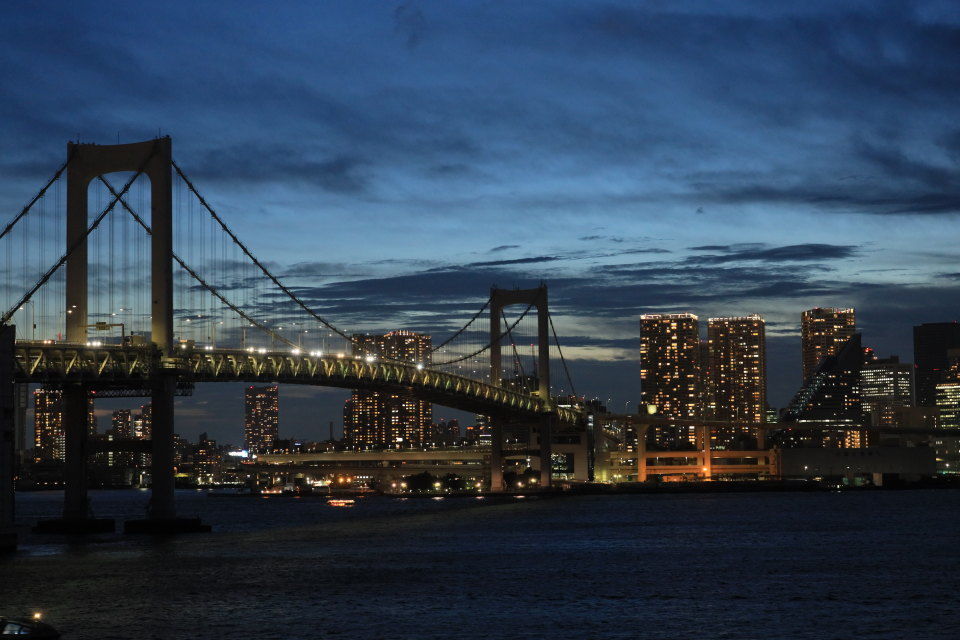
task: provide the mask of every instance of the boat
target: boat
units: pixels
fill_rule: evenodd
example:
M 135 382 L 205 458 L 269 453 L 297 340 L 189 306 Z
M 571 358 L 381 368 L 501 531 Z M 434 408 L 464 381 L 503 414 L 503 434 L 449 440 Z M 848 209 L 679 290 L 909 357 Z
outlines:
M 41 621 L 41 614 L 35 613 L 32 618 L 28 621 L 10 618 L 0 615 L 0 639 L 13 638 L 28 638 L 48 640 L 56 639 L 61 637 L 60 633 L 51 626 Z
M 352 499 L 330 498 L 326 501 L 328 505 L 336 507 L 353 507 L 356 501 Z

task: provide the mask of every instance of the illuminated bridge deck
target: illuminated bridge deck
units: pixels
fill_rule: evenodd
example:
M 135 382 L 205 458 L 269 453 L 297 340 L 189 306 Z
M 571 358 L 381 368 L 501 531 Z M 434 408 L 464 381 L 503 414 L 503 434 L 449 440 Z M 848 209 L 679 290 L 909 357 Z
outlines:
M 414 393 L 418 398 L 456 409 L 486 414 L 533 417 L 554 411 L 561 424 L 575 424 L 583 417 L 580 411 L 566 407 L 557 407 L 539 396 L 497 387 L 487 383 L 413 364 L 278 351 L 200 348 L 183 349 L 176 358 L 164 358 L 153 346 L 99 345 L 18 341 L 15 350 L 15 382 L 39 384 L 81 382 L 97 387 L 147 386 L 161 368 L 177 370 L 179 382 L 193 383 L 212 382 L 272 382 Z

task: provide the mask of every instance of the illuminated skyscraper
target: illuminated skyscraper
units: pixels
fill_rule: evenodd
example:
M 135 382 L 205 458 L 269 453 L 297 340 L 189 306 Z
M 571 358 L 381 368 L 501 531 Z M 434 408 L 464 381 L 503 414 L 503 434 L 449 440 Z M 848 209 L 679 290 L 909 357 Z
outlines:
M 683 313 L 679 314 L 645 314 L 640 317 L 641 405 L 656 407 L 656 413 L 677 418 L 696 418 L 700 416 L 701 398 L 699 380 L 699 363 L 700 345 L 698 319 L 694 314 Z M 694 426 L 670 428 L 654 427 L 654 438 L 660 444 L 669 446 L 694 441 Z
M 954 366 L 943 375 L 943 381 L 937 384 L 935 388 L 936 396 L 936 403 L 940 416 L 939 426 L 950 428 L 960 428 L 960 368 Z M 935 436 L 932 442 L 936 455 L 938 469 L 941 473 L 960 474 L 960 438 L 952 437 Z
M 709 363 L 712 397 L 710 404 L 713 418 L 717 420 L 751 423 L 763 422 L 765 416 L 766 400 L 765 326 L 761 315 L 751 315 L 742 317 L 711 318 L 708 322 Z M 718 440 L 731 440 L 737 432 L 748 433 L 752 430 L 746 426 L 718 430 Z M 732 445 L 730 441 L 722 443 L 727 446 Z
M 65 460 L 65 433 L 63 425 L 63 414 L 62 390 L 41 388 L 34 392 L 34 433 L 35 455 L 36 459 L 46 459 Z M 96 433 L 97 420 L 94 409 L 94 400 L 91 396 L 88 402 L 88 428 L 91 433 Z
M 863 412 L 870 416 L 871 424 L 875 426 L 898 426 L 898 413 L 894 410 L 899 407 L 909 407 L 913 405 L 914 367 L 909 363 L 901 363 L 896 355 L 886 359 L 872 359 L 864 363 L 861 373 L 860 386 L 860 393 Z
M 37 459 L 48 459 L 65 460 L 65 436 L 62 418 L 62 392 L 58 389 L 48 389 L 42 388 L 34 391 L 34 413 L 35 455 Z
M 248 387 L 245 391 L 245 415 L 244 434 L 245 448 L 252 453 L 262 453 L 270 450 L 278 435 L 279 412 L 278 393 L 278 385 L 263 387 Z
M 796 438 L 793 444 L 806 444 L 818 446 L 846 448 L 859 448 L 867 446 L 864 428 L 866 422 L 860 397 L 860 385 L 865 353 L 861 345 L 861 335 L 855 332 L 842 346 L 836 355 L 825 357 L 794 397 L 784 414 L 782 422 L 796 422 L 814 426 L 819 429 L 803 433 Z
M 432 404 L 408 394 L 389 393 L 378 391 L 354 390 L 344 407 L 344 438 L 356 446 L 394 446 L 398 444 L 419 444 L 429 439 L 432 427 Z M 428 335 L 402 330 L 380 335 L 354 335 L 354 357 L 387 358 L 417 364 L 429 364 L 431 360 L 431 339 Z
M 937 401 L 936 385 L 942 381 L 950 365 L 948 351 L 960 348 L 960 322 L 940 322 L 938 323 L 924 323 L 913 328 L 914 348 L 914 362 L 916 366 L 916 403 L 921 406 L 935 406 Z
M 856 331 L 854 309 L 822 308 L 818 307 L 802 312 L 801 324 L 802 338 L 802 369 L 804 382 L 815 373 L 823 359 L 836 355 L 847 341 Z

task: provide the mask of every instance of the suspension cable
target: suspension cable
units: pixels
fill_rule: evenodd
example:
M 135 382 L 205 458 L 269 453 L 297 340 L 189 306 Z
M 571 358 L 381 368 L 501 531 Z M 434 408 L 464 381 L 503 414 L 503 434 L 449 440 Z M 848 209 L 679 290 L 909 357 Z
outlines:
M 547 315 L 549 320 L 551 331 L 553 335 L 555 344 L 563 366 L 564 371 L 571 388 L 572 395 L 576 396 L 576 390 L 560 345 L 558 337 L 553 324 L 552 316 L 548 311 Z
M 75 145 L 70 148 L 67 159 L 59 168 L 52 177 L 38 192 L 34 197 L 4 228 L 0 235 L 0 239 L 6 236 L 14 227 L 31 209 L 35 203 L 43 197 L 46 192 L 60 177 L 71 161 L 76 152 L 77 147 Z
M 480 317 L 492 301 L 492 296 L 485 301 L 483 305 L 470 319 L 467 323 L 444 341 L 441 343 L 427 350 L 429 354 L 432 353 L 447 345 L 459 336 L 468 328 L 472 325 L 472 323 Z
M 0 325 L 6 324 L 17 310 L 29 301 L 32 297 L 68 259 L 78 247 L 82 245 L 103 220 L 112 210 L 122 196 L 127 192 L 134 182 L 143 172 L 147 164 L 158 151 L 158 141 L 155 141 L 154 145 L 137 170 L 124 186 L 120 192 L 94 220 L 86 230 L 67 250 L 57 262 L 48 271 L 44 273 L 34 286 L 9 310 L 0 319 Z
M 186 271 L 212 294 L 242 318 L 263 331 L 272 337 L 285 343 L 291 347 L 297 347 L 292 342 L 282 336 L 251 317 L 230 301 L 221 293 L 206 281 L 194 270 L 187 265 L 175 252 L 171 252 L 174 260 Z M 119 202 L 123 207 L 145 231 L 148 235 L 152 235 L 152 230 L 145 222 L 123 199 L 103 176 L 99 176 L 99 179 L 115 197 L 119 198 Z
M 172 166 L 190 190 L 213 218 L 250 260 L 279 288 L 296 304 L 316 320 L 360 350 L 363 353 L 369 353 L 367 345 L 359 342 L 324 318 L 307 305 L 262 264 L 228 226 L 203 197 L 178 165 L 172 161 Z M 490 343 L 484 347 L 470 354 L 455 359 L 440 363 L 433 362 L 431 366 L 439 366 L 456 363 L 473 357 L 490 348 Z M 408 363 L 388 357 L 379 356 L 386 360 L 408 364 Z M 479 316 L 483 309 L 474 316 Z M 529 306 L 524 315 L 530 310 Z
M 515 341 L 512 335 L 512 331 L 508 324 L 506 317 L 501 309 L 501 317 L 503 321 L 503 325 L 507 327 L 506 334 L 509 338 L 514 356 L 514 360 L 519 369 L 520 375 L 520 383 L 526 389 L 526 376 L 521 357 L 520 358 Z
M 479 349 L 473 352 L 455 359 L 439 363 L 433 363 L 433 365 L 440 366 L 457 363 L 474 357 L 487 350 L 492 347 L 494 342 L 492 340 L 491 342 Z M 510 326 L 507 331 L 508 333 L 519 324 L 519 323 L 530 311 L 539 299 L 539 293 L 528 305 L 524 311 Z M 498 337 L 502 338 L 503 334 Z

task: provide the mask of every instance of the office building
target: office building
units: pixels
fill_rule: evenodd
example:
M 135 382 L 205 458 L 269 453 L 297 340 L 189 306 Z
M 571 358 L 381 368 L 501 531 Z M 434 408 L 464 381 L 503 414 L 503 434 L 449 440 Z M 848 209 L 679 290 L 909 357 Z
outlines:
M 860 396 L 860 382 L 863 366 L 864 354 L 859 333 L 854 333 L 836 354 L 824 358 L 795 396 L 783 415 L 782 423 L 795 422 L 800 426 L 815 427 L 814 431 L 797 429 L 795 434 L 786 434 L 790 441 L 783 443 L 789 445 L 859 448 L 869 445 L 864 427 L 866 422 Z
M 249 386 L 245 391 L 245 412 L 244 435 L 245 448 L 252 453 L 264 453 L 271 450 L 274 442 L 278 436 L 279 410 L 279 401 L 278 384 L 264 387 Z
M 354 390 L 344 407 L 344 438 L 353 445 L 363 447 L 390 447 L 408 445 L 419 445 L 430 440 L 432 429 L 432 403 L 418 399 L 411 394 L 361 390 Z M 361 358 L 385 358 L 419 364 L 429 364 L 431 360 L 431 339 L 428 335 L 402 330 L 379 335 L 359 334 L 353 336 L 353 356 Z
M 687 313 L 674 314 L 644 314 L 640 318 L 641 412 L 652 406 L 657 414 L 678 418 L 692 419 L 700 417 L 702 400 L 699 381 L 700 373 L 700 345 L 698 316 Z M 652 430 L 655 443 L 662 446 L 681 446 L 694 443 L 694 426 L 671 427 L 656 426 Z
M 944 376 L 950 365 L 948 351 L 960 348 L 960 322 L 940 322 L 938 323 L 924 323 L 913 328 L 914 350 L 914 362 L 916 366 L 916 403 L 921 406 L 935 406 L 937 401 L 936 394 L 936 385 L 944 380 Z
M 823 359 L 836 355 L 849 338 L 853 336 L 856 330 L 854 308 L 818 308 L 803 311 L 801 318 L 802 350 L 802 373 L 804 382 L 815 373 Z
M 949 376 L 948 379 L 936 385 L 936 403 L 940 418 L 940 426 L 950 428 L 960 428 L 960 377 Z M 931 444 L 935 450 L 938 469 L 940 473 L 955 474 L 960 473 L 960 438 L 949 436 L 935 436 L 931 442 Z
M 865 362 L 861 371 L 860 386 L 861 403 L 863 412 L 868 415 L 872 426 L 897 426 L 897 415 L 896 408 L 913 406 L 914 368 L 911 363 L 901 363 L 896 355 L 886 359 L 870 358 Z

